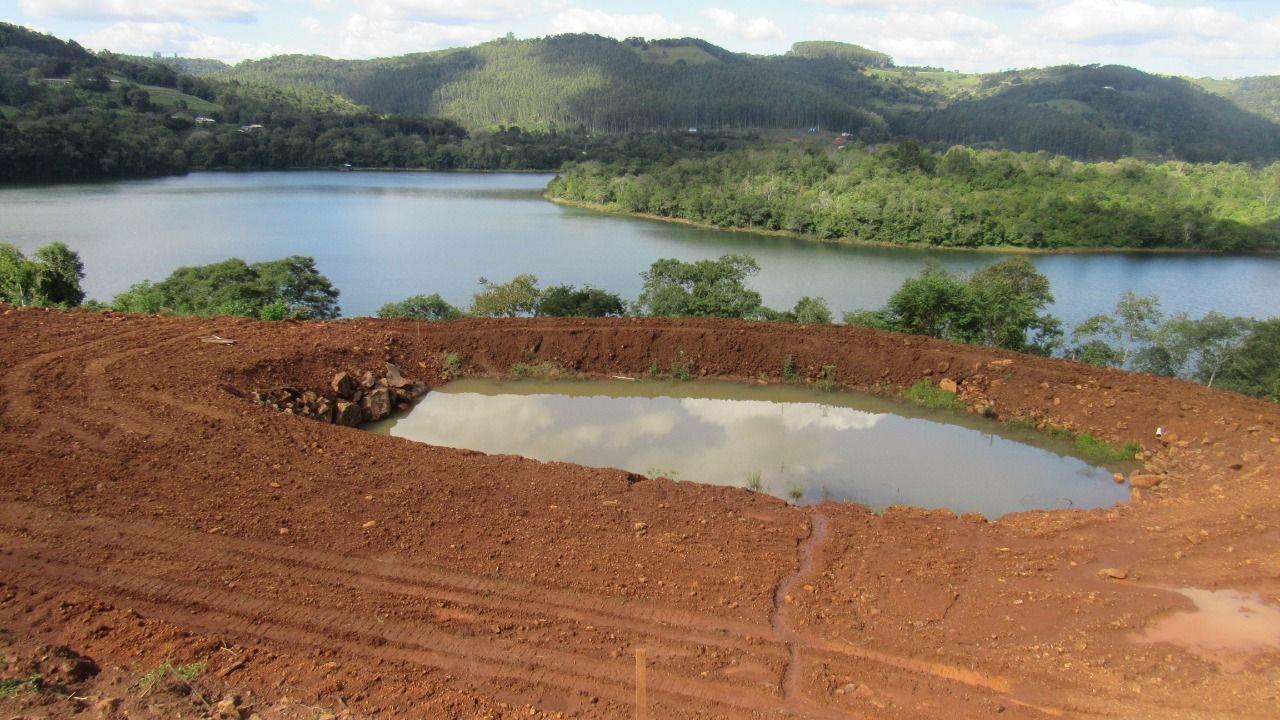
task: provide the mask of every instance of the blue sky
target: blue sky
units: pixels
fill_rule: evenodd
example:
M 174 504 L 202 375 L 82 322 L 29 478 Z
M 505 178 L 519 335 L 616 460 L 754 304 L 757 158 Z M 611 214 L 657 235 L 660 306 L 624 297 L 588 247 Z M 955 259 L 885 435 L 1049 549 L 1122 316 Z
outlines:
M 964 3 L 941 0 L 792 0 L 785 2 L 709 0 L 655 0 L 643 3 L 608 0 L 119 0 L 0 0 L 0 18 L 73 39 L 91 48 L 140 53 L 157 51 L 233 61 L 285 52 L 319 53 L 339 57 L 373 57 L 477 43 L 510 32 L 526 37 L 566 32 L 592 32 L 619 37 L 699 36 L 736 51 L 780 53 L 793 42 L 806 39 L 830 39 L 854 42 L 890 53 L 900 64 L 929 64 L 971 72 L 1061 63 L 1118 62 L 1162 73 L 1221 76 L 1280 74 L 1280 0 L 973 0 Z

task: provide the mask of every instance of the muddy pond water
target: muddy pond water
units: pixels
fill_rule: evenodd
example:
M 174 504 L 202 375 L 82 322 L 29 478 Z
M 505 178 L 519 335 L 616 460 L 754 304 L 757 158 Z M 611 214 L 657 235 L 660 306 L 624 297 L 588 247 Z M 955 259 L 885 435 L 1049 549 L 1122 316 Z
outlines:
M 626 470 L 653 476 L 751 488 L 802 504 L 829 500 L 860 502 L 876 510 L 895 504 L 980 512 L 990 518 L 1021 510 L 1108 507 L 1128 499 L 1128 486 L 1114 483 L 1111 471 L 1074 456 L 1069 443 L 960 412 L 925 409 L 897 400 L 843 392 L 825 393 L 803 387 L 708 382 L 620 381 L 559 381 L 464 379 L 431 391 L 407 414 L 376 425 L 372 430 L 429 444 Z

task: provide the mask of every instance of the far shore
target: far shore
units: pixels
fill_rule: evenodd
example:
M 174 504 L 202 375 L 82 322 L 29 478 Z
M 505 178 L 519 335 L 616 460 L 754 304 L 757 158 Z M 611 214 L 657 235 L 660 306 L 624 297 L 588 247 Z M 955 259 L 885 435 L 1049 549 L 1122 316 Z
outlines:
M 1280 248 L 1266 248 L 1227 251 L 1195 248 L 1138 248 L 1107 246 L 1056 248 L 1032 248 L 1010 245 L 989 245 L 973 247 L 961 247 L 905 243 L 898 244 L 863 240 L 855 238 L 839 238 L 829 239 L 792 231 L 759 228 L 726 227 L 703 222 L 648 213 L 630 212 L 600 204 L 559 198 L 544 192 L 543 198 L 553 203 L 613 215 L 682 225 L 707 230 L 791 238 L 811 242 L 838 245 L 852 245 L 877 248 L 933 250 L 967 253 L 1025 254 L 1030 255 L 1103 254 L 1133 253 L 1137 254 L 1204 255 L 1280 255 Z

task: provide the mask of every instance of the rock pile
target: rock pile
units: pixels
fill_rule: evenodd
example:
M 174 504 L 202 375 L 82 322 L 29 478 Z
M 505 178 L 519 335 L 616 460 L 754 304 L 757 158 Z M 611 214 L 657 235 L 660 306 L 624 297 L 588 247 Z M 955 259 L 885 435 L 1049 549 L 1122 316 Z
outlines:
M 398 366 L 386 362 L 385 371 L 380 377 L 366 370 L 358 381 L 350 372 L 339 372 L 332 378 L 329 389 L 333 395 L 294 388 L 285 388 L 254 392 L 253 397 L 257 402 L 273 409 L 310 419 L 350 427 L 386 418 L 395 410 L 406 410 L 411 402 L 427 392 L 426 383 L 406 379 Z

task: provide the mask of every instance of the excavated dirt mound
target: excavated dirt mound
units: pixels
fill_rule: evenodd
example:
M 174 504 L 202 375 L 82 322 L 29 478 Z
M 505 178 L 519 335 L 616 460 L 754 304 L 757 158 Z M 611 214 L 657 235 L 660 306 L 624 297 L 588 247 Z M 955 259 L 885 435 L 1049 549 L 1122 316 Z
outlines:
M 6 666 L 4 678 L 50 675 L 4 692 L 0 715 L 299 717 L 631 717 L 637 647 L 646 649 L 651 718 L 900 718 L 1015 717 L 1272 718 L 1278 710 L 1280 651 L 1265 645 L 1240 653 L 1141 640 L 1148 626 L 1194 605 L 1174 588 L 1234 589 L 1280 600 L 1280 407 L 1189 384 L 854 328 L 659 320 L 262 323 L 8 309 L 0 317 L 0 640 L 31 651 Z M 956 381 L 968 405 L 1144 444 L 1147 470 L 1162 481 L 1126 506 L 1107 510 L 1021 513 L 998 520 L 897 507 L 879 516 L 847 503 L 798 508 L 748 491 L 422 445 L 286 414 L 253 402 L 250 391 L 290 387 L 325 394 L 335 371 L 358 374 L 394 361 L 407 376 L 436 387 L 446 380 L 441 352 L 456 353 L 467 373 L 506 373 L 515 362 L 555 361 L 590 375 L 638 375 L 679 358 L 701 376 L 777 382 L 788 354 L 810 378 L 831 364 L 844 387 L 904 386 L 923 377 Z M 197 677 L 145 695 L 139 679 L 166 661 L 178 668 L 201 662 Z M 77 657 L 100 670 L 71 682 Z M 201 342 L 214 334 L 235 344 Z

